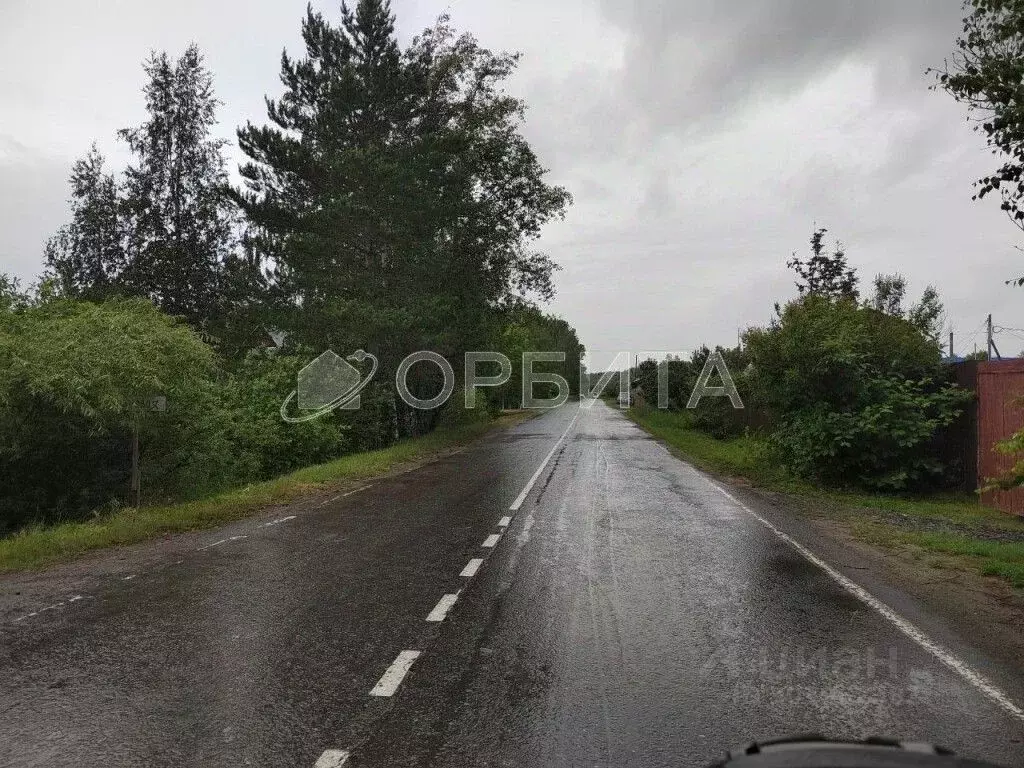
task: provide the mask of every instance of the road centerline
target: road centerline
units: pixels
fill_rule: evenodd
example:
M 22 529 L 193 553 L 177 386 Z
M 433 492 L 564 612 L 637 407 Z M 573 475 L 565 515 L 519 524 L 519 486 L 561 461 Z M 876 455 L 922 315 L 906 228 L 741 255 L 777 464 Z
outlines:
M 451 594 L 451 593 L 443 596 L 427 616 L 426 621 L 431 622 L 441 622 L 446 618 L 447 614 L 457 601 L 458 593 Z
M 381 697 L 389 697 L 394 694 L 415 661 L 422 653 L 417 650 L 406 650 L 399 653 L 395 660 L 384 673 L 369 695 Z
M 332 749 L 328 749 L 323 752 L 314 765 L 314 768 L 339 768 L 345 764 L 351 754 L 346 750 Z
M 565 430 L 556 442 L 520 493 L 509 508 L 512 511 L 517 511 L 521 506 L 540 477 L 545 468 L 561 445 L 579 417 L 581 406 L 580 406 Z

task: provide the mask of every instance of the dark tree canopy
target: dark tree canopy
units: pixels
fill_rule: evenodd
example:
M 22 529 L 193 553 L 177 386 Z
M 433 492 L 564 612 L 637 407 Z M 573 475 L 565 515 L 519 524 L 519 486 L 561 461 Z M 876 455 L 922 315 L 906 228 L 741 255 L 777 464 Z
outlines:
M 104 159 L 95 147 L 73 166 L 71 178 L 72 220 L 50 240 L 45 251 L 49 277 L 59 294 L 101 301 L 116 295 L 146 297 L 168 313 L 182 317 L 196 327 L 217 335 L 225 312 L 225 297 L 233 295 L 230 281 L 247 272 L 235 247 L 237 216 L 227 193 L 227 176 L 223 150 L 225 141 L 211 137 L 218 102 L 213 93 L 212 78 L 198 49 L 192 44 L 175 62 L 164 52 L 151 54 L 143 66 L 148 79 L 143 91 L 148 118 L 141 125 L 118 132 L 134 156 L 121 181 L 104 171 Z
M 104 170 L 104 159 L 94 143 L 86 156 L 75 162 L 69 179 L 71 190 L 71 221 L 62 227 L 45 245 L 45 259 L 50 278 L 62 294 L 90 299 L 102 299 L 114 293 L 125 268 L 126 260 L 124 248 L 125 224 L 116 180 Z
M 515 69 L 516 55 L 490 53 L 468 35 L 457 36 L 443 17 L 402 51 L 397 41 L 389 2 L 361 0 L 353 10 L 345 3 L 337 27 L 309 8 L 302 25 L 306 57 L 297 60 L 282 54 L 283 97 L 267 101 L 269 126 L 248 125 L 239 131 L 239 145 L 251 160 L 240 169 L 246 186 L 235 194 L 252 225 L 251 242 L 269 266 L 280 301 L 274 322 L 314 345 L 365 346 L 389 365 L 414 347 L 454 352 L 480 342 L 490 327 L 494 310 L 520 293 L 551 296 L 552 261 L 529 248 L 544 223 L 563 214 L 569 194 L 544 182 L 545 172 L 520 131 L 524 104 L 502 92 L 501 83 Z
M 944 306 L 935 287 L 930 284 L 926 287 L 919 302 L 905 309 L 903 304 L 906 294 L 906 279 L 900 274 L 877 274 L 874 279 L 874 292 L 866 306 L 891 316 L 905 319 L 930 341 L 938 343 L 944 320 Z
M 228 258 L 233 244 L 233 215 L 226 198 L 227 172 L 222 152 L 226 141 L 210 137 L 219 101 L 213 95 L 212 78 L 196 46 L 192 44 L 175 63 L 165 53 L 153 54 L 143 66 L 149 80 L 144 90 L 148 119 L 140 126 L 118 132 L 137 160 L 125 171 L 124 204 L 131 223 L 127 240 L 128 268 L 125 281 L 170 314 L 183 316 L 197 326 L 215 315 L 221 266 Z

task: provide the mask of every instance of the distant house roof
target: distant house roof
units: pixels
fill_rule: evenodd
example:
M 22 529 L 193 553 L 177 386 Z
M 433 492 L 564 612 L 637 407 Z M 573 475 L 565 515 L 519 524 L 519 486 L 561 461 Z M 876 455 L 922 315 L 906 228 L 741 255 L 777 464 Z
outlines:
M 276 329 L 268 328 L 263 328 L 264 334 L 257 339 L 255 346 L 256 348 L 271 349 L 278 349 L 282 347 L 287 337 L 287 333 Z
M 278 348 L 282 347 L 287 337 L 287 333 L 284 331 L 276 329 L 267 329 L 267 332 L 274 344 Z

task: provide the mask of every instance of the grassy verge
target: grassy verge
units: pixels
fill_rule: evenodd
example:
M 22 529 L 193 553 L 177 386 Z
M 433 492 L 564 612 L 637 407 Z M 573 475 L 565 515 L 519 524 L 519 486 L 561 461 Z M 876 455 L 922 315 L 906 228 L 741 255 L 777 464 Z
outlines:
M 950 565 L 971 568 L 986 576 L 998 577 L 1019 588 L 1024 588 L 1024 538 L 1008 541 L 989 538 L 987 532 L 979 529 L 975 534 L 919 531 L 864 519 L 851 525 L 853 532 L 862 540 L 879 546 L 906 551 L 916 560 L 932 554 L 944 557 L 927 557 L 929 564 L 936 568 Z
M 795 491 L 812 489 L 787 477 L 781 469 L 766 459 L 764 442 L 752 437 L 744 437 L 728 440 L 719 440 L 691 428 L 685 413 L 649 409 L 631 408 L 626 414 L 652 435 L 662 440 L 673 450 L 701 469 L 720 474 L 742 479 L 755 485 Z
M 915 559 L 930 553 L 940 556 L 930 560 L 935 565 L 949 565 L 976 570 L 984 575 L 1000 577 L 1017 587 L 1024 587 L 1024 520 L 982 506 L 974 496 L 938 496 L 917 498 L 850 493 L 824 489 L 791 477 L 769 458 L 763 441 L 753 437 L 719 440 L 690 428 L 686 414 L 648 409 L 632 409 L 627 414 L 649 433 L 665 442 L 671 450 L 702 469 L 750 484 L 815 502 L 800 507 L 813 508 L 814 514 L 845 522 L 856 537 L 872 544 L 906 552 Z
M 349 455 L 328 463 L 304 468 L 276 479 L 250 485 L 191 502 L 121 511 L 97 520 L 25 529 L 14 535 L 0 539 L 0 572 L 31 569 L 78 556 L 95 549 L 134 543 L 166 534 L 209 528 L 249 516 L 266 507 L 296 500 L 304 493 L 338 483 L 363 480 L 384 474 L 404 464 L 424 460 L 445 451 L 473 441 L 495 427 L 508 426 L 529 417 L 528 413 L 510 413 L 490 422 L 476 423 L 437 431 L 428 435 L 403 441 L 386 449 Z

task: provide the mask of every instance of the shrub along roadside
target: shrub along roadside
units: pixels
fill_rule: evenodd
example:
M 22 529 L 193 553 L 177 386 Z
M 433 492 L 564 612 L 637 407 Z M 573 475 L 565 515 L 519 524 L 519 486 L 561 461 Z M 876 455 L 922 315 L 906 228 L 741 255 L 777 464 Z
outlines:
M 735 437 L 755 428 L 765 435 L 773 462 L 806 482 L 833 487 L 900 494 L 949 488 L 950 473 L 943 460 L 944 431 L 958 420 L 973 395 L 950 382 L 939 341 L 943 312 L 937 291 L 929 285 L 919 303 L 904 309 L 906 281 L 901 275 L 876 275 L 873 296 L 861 299 L 856 271 L 849 266 L 842 246 L 827 255 L 823 243 L 824 229 L 817 229 L 811 237 L 811 255 L 806 261 L 795 256 L 788 264 L 797 273 L 799 297 L 775 306 L 775 315 L 766 326 L 746 329 L 737 348 L 716 348 L 714 381 L 727 375 L 719 363 L 726 362 L 730 377 L 749 410 L 734 410 L 726 399 L 701 400 L 699 409 L 687 416 L 688 426 L 720 439 Z M 630 372 L 642 396 L 638 402 L 654 403 L 661 394 L 667 394 L 669 409 L 683 411 L 693 385 L 708 376 L 709 349 L 695 351 L 689 359 L 646 360 Z
M 975 498 L 964 496 L 942 496 L 920 497 L 857 494 L 830 490 L 793 478 L 772 457 L 772 452 L 765 439 L 749 436 L 720 440 L 692 428 L 690 414 L 645 408 L 633 408 L 626 414 L 649 433 L 665 442 L 673 452 L 703 470 L 742 480 L 759 487 L 825 503 L 814 503 L 815 513 L 846 523 L 857 538 L 870 544 L 907 552 L 911 557 L 934 556 L 936 566 L 954 563 L 959 567 L 975 570 L 983 575 L 999 577 L 1016 587 L 1024 588 L 1024 520 L 981 506 Z
M 872 491 L 906 492 L 942 487 L 945 473 L 935 447 L 935 436 L 954 421 L 970 398 L 968 392 L 946 383 L 938 345 L 911 322 L 850 300 L 832 300 L 822 295 L 810 295 L 789 303 L 768 328 L 749 330 L 744 339 L 753 371 L 751 399 L 774 415 L 771 439 L 778 460 L 798 475 L 810 481 L 845 487 L 854 486 Z
M 257 483 L 199 500 L 173 505 L 124 510 L 96 520 L 85 522 L 71 522 L 49 527 L 37 526 L 0 540 L 0 572 L 31 569 L 74 558 L 96 549 L 135 543 L 165 534 L 210 528 L 255 514 L 264 507 L 293 501 L 305 493 L 341 482 L 363 480 L 382 475 L 407 463 L 426 460 L 448 449 L 471 442 L 494 428 L 510 426 L 532 416 L 531 412 L 514 412 L 487 422 L 481 421 L 441 429 L 424 436 L 404 440 L 384 449 L 348 455 L 330 462 L 301 469 L 273 480 Z

